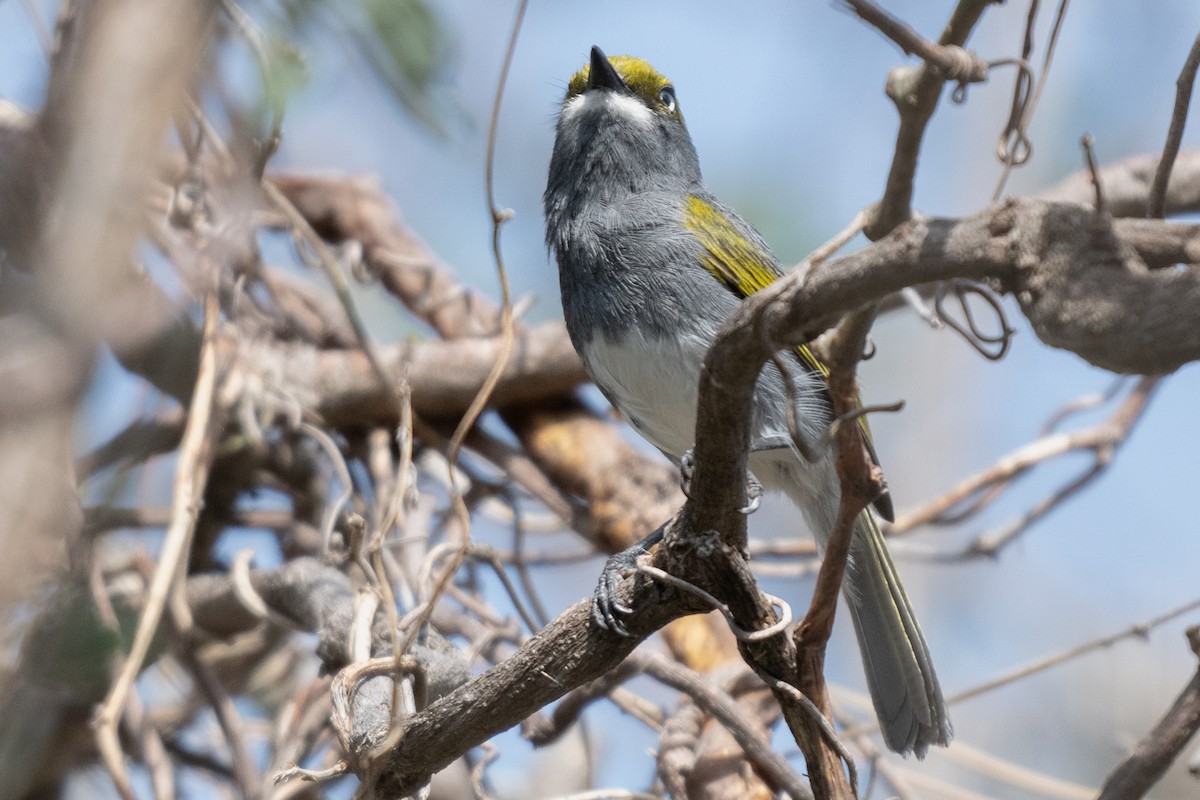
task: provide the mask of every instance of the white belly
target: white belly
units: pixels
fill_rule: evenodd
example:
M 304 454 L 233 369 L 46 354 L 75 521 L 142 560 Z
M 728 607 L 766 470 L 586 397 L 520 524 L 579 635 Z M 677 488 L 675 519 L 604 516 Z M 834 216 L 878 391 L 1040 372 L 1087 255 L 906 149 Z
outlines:
M 648 340 L 635 330 L 614 339 L 597 334 L 581 353 L 588 373 L 639 433 L 675 462 L 693 447 L 699 373 L 709 342 L 698 336 L 682 343 Z M 750 453 L 749 468 L 768 491 L 785 490 L 805 512 L 819 539 L 832 527 L 839 492 L 831 445 L 813 463 L 806 460 L 788 446 Z M 805 439 L 814 447 L 827 432 L 815 377 L 796 372 L 801 384 L 795 387 L 797 423 Z M 790 435 L 786 419 L 786 400 L 781 385 L 774 390 L 775 399 L 758 405 L 752 439 L 788 440 Z M 769 364 L 766 370 L 781 384 L 778 372 Z M 763 379 L 760 375 L 759 394 L 764 392 Z
M 695 341 L 682 343 L 662 340 L 649 341 L 635 329 L 615 340 L 599 334 L 583 349 L 582 358 L 594 381 L 614 403 L 617 408 L 644 437 L 670 457 L 677 460 L 693 446 L 699 368 L 707 349 L 707 342 Z

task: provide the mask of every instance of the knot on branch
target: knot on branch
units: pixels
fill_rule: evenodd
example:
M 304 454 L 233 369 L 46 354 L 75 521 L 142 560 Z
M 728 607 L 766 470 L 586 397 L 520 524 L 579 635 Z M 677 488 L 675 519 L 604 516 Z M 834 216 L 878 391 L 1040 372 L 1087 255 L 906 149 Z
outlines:
M 1193 310 L 1200 301 L 1200 281 L 1195 270 L 1150 269 L 1137 250 L 1118 234 L 1112 218 L 1081 206 L 1055 205 L 1029 207 L 1027 235 L 1016 238 L 1015 295 L 1039 338 L 1048 345 L 1071 350 L 1095 365 L 1122 374 L 1165 374 L 1198 357 L 1200 342 L 1193 321 Z
M 962 85 L 970 83 L 979 83 L 985 81 L 988 75 L 989 65 L 974 52 L 958 45 L 945 45 L 938 48 L 936 59 L 932 61 L 944 78 Z

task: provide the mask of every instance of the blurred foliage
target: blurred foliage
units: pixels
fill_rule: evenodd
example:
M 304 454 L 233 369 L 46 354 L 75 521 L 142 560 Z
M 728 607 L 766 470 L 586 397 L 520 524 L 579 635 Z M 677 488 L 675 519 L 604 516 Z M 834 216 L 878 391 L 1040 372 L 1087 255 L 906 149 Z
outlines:
M 312 40 L 332 34 L 339 39 L 349 55 L 361 62 L 405 111 L 433 132 L 444 134 L 448 117 L 456 115 L 456 110 L 444 90 L 450 66 L 454 59 L 454 48 L 449 31 L 434 8 L 424 0 L 355 0 L 351 2 L 321 2 L 317 0 L 282 0 L 271 55 L 272 67 L 266 75 L 269 101 L 284 100 L 308 79 L 303 58 L 296 49 L 282 45 L 286 41 L 302 37 Z
M 76 585 L 68 581 L 60 586 L 45 612 L 41 614 L 26 633 L 25 659 L 34 659 L 35 665 L 26 662 L 25 669 L 30 679 L 47 688 L 60 687 L 82 702 L 97 702 L 104 697 L 109 685 L 114 656 L 128 653 L 138 621 L 138 610 L 116 603 L 113 609 L 119 629 L 115 631 L 102 619 L 86 586 Z M 162 650 L 164 644 L 159 634 L 155 640 L 148 663 Z
M 380 81 L 406 110 L 432 130 L 442 133 L 445 113 L 448 109 L 441 91 L 453 51 L 447 30 L 429 5 L 421 0 L 362 0 L 360 7 L 365 25 L 352 25 L 349 29 L 350 38 L 358 53 Z
M 310 80 L 307 62 L 302 51 L 285 39 L 272 35 L 267 44 L 267 63 L 264 78 L 264 108 L 276 112 L 281 112 L 291 97 L 303 88 Z

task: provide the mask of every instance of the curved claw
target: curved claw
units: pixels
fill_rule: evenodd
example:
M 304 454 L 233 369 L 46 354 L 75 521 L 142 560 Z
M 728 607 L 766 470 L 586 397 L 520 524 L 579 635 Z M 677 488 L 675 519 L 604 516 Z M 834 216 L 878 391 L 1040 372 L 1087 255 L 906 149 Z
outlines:
M 694 473 L 695 463 L 695 458 L 692 450 L 688 449 L 681 458 L 679 463 L 680 475 L 680 484 L 684 496 L 690 498 L 690 484 Z
M 753 475 L 749 475 L 746 488 L 748 500 L 747 504 L 743 507 L 738 509 L 739 513 L 747 515 L 754 513 L 760 506 L 764 491 L 762 485 Z
M 635 571 L 637 559 L 647 550 L 639 545 L 612 556 L 606 563 L 593 594 L 591 616 L 596 625 L 620 636 L 627 637 L 631 635 L 621 619 L 632 613 L 633 609 L 620 603 L 618 599 L 618 589 L 623 578 Z

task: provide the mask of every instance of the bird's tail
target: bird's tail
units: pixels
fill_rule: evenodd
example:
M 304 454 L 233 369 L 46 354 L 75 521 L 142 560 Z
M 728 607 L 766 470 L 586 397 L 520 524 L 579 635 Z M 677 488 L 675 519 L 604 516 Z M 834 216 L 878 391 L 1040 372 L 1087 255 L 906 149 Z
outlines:
M 869 511 L 864 510 L 857 521 L 843 588 L 857 635 L 870 693 L 886 744 L 897 753 L 914 752 L 920 759 L 930 745 L 947 746 L 953 733 L 939 683 L 926 642 L 876 521 Z
M 864 510 L 856 523 L 843 589 L 857 636 L 870 693 L 886 744 L 893 751 L 903 754 L 911 752 L 922 758 L 930 745 L 946 746 L 952 737 L 952 729 L 938 680 L 927 645 L 877 523 L 869 510 Z M 822 550 L 834 520 L 813 519 L 809 517 Z M 797 496 L 798 505 L 811 511 L 811 507 Z

